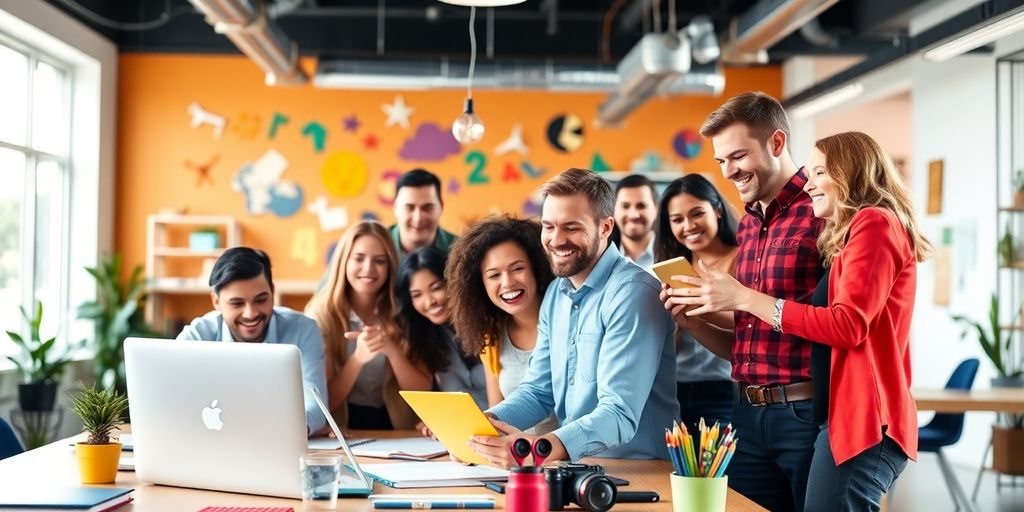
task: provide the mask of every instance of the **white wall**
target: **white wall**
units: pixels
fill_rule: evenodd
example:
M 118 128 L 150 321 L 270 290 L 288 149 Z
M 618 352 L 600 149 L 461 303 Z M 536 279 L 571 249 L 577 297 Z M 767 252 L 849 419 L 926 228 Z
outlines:
M 73 131 L 71 143 L 71 161 L 70 248 L 68 309 L 64 314 L 69 321 L 62 328 L 70 340 L 76 341 L 88 335 L 90 327 L 86 322 L 74 321 L 77 305 L 96 296 L 94 282 L 81 267 L 96 264 L 100 255 L 111 252 L 113 245 L 113 216 L 115 173 L 117 50 L 113 43 L 42 0 L 0 0 L 0 31 L 26 44 L 68 63 L 73 70 L 72 113 Z M 9 411 L 16 405 L 16 376 L 7 365 L 0 365 L 0 415 L 9 420 Z M 74 366 L 65 377 L 64 389 L 90 374 L 88 360 Z M 66 436 L 77 431 L 76 421 L 66 412 L 61 435 Z

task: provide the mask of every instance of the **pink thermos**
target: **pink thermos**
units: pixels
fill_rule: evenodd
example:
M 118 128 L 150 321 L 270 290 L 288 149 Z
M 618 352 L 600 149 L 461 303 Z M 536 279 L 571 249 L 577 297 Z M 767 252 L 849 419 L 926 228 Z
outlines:
M 549 492 L 543 468 L 531 466 L 514 468 L 510 472 L 506 493 L 505 510 L 509 512 L 547 512 L 549 504 Z

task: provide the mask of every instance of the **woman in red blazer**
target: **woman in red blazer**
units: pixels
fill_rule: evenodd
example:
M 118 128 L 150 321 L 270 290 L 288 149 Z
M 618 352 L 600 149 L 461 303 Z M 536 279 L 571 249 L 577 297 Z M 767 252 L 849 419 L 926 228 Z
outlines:
M 828 378 L 828 387 L 817 385 L 815 389 L 828 397 L 815 396 L 815 403 L 827 403 L 827 419 L 816 442 L 807 488 L 806 511 L 878 510 L 880 500 L 910 459 L 917 457 L 917 410 L 910 392 L 911 372 L 909 333 L 916 290 L 916 264 L 927 257 L 932 247 L 919 231 L 910 197 L 891 161 L 872 138 L 860 132 L 846 132 L 818 140 L 811 156 L 805 190 L 812 198 L 815 216 L 827 219 L 817 244 L 829 270 L 826 303 L 816 307 L 777 299 L 744 287 L 726 273 L 710 271 L 704 279 L 684 279 L 699 288 L 674 290 L 678 303 L 702 305 L 686 314 L 693 316 L 716 310 L 740 310 L 750 312 L 780 330 L 832 348 L 830 360 L 821 373 L 812 371 L 814 379 Z

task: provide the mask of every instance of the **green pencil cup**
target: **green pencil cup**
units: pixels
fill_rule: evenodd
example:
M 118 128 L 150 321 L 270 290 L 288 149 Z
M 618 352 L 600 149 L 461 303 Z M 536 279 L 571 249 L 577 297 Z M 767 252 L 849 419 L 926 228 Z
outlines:
M 679 476 L 674 473 L 670 475 L 673 512 L 725 512 L 728 482 L 728 476 L 714 478 L 692 477 Z

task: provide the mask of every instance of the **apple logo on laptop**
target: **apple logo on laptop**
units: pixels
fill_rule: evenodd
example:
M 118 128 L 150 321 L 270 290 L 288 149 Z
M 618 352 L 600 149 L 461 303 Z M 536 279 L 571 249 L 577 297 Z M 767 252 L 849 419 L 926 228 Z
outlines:
M 204 407 L 202 411 L 202 419 L 204 424 L 207 429 L 220 431 L 223 427 L 223 423 L 220 416 L 222 409 L 217 406 L 218 401 L 214 400 L 209 407 Z

